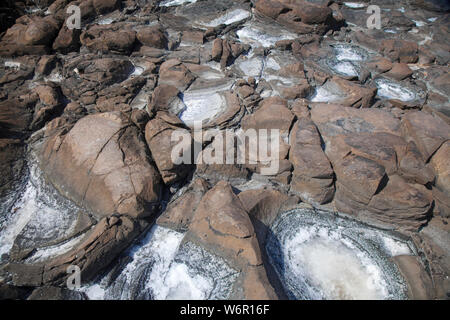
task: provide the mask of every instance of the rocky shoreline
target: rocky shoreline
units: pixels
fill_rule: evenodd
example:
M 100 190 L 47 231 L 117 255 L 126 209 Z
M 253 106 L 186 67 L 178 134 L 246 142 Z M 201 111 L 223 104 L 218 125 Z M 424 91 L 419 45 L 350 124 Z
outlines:
M 424 0 L 384 1 L 280 0 L 140 0 L 10 1 L 0 12 L 0 215 L 0 299 L 449 299 L 450 289 L 450 76 L 449 9 L 445 1 Z M 265 161 L 206 163 L 173 163 L 174 132 L 187 132 L 194 157 L 218 152 L 213 148 L 223 133 L 266 129 L 279 130 L 278 151 L 271 158 L 278 170 L 270 175 L 264 175 Z M 367 27 L 368 6 L 380 7 L 381 29 Z M 69 266 L 79 267 L 82 288 L 67 288 Z M 69 6 L 80 8 L 81 28 L 68 28 Z M 195 121 L 201 121 L 204 129 L 222 129 L 214 138 L 195 131 Z M 350 279 L 334 271 L 340 268 L 354 274 Z M 247 160 L 257 159 L 250 149 Z M 323 266 L 335 263 L 337 267 L 328 269 Z

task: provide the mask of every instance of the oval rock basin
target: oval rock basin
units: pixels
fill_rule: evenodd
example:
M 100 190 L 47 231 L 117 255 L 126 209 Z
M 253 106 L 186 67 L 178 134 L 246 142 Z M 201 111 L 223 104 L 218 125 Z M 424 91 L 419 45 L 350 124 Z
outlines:
M 387 232 L 372 228 L 360 223 L 335 216 L 330 215 L 324 212 L 319 213 L 309 209 L 298 209 L 281 214 L 272 226 L 266 242 L 266 248 L 270 261 L 279 277 L 287 295 L 291 299 L 334 299 L 338 300 L 395 299 L 407 299 L 407 286 L 396 265 L 390 258 L 399 255 L 412 255 L 413 251 L 408 242 L 397 237 Z

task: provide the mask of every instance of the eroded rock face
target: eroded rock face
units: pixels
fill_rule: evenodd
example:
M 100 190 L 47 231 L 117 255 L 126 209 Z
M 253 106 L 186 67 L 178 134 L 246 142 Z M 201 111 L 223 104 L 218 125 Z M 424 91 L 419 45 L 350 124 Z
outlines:
M 410 298 L 446 297 L 450 268 L 447 223 L 450 212 L 448 169 L 450 127 L 448 18 L 446 7 L 433 1 L 384 1 L 381 30 L 367 28 L 367 2 L 332 2 L 324 0 L 200 0 L 129 1 L 109 0 L 43 0 L 35 7 L 29 2 L 6 1 L 11 8 L 0 10 L 0 87 L 0 156 L 3 175 L 0 181 L 0 297 L 80 299 L 86 296 L 57 288 L 67 279 L 66 266 L 78 264 L 87 280 L 96 278 L 105 268 L 109 269 L 101 284 L 106 299 L 168 299 L 172 298 L 215 299 L 245 299 L 286 298 L 292 293 L 285 289 L 267 260 L 266 238 L 279 214 L 293 208 L 319 208 L 351 215 L 357 220 L 412 234 L 423 261 L 404 254 L 392 255 L 408 284 Z M 185 142 L 191 158 L 215 154 L 223 131 L 200 142 L 194 124 L 199 121 L 205 129 L 252 130 L 279 129 L 278 171 L 271 175 L 262 174 L 268 163 L 249 151 L 245 160 L 258 160 L 254 163 L 184 165 L 173 162 L 173 132 L 181 130 L 189 135 Z M 82 29 L 68 29 L 68 8 L 72 4 L 80 6 Z M 158 214 L 157 224 L 129 250 L 118 257 Z M 30 155 L 36 152 L 44 175 Z M 91 298 L 99 288 L 83 290 Z M 305 242 L 291 248 L 301 249 Z M 1 270 L 7 262 L 9 271 Z
M 374 88 L 369 88 L 363 87 L 341 78 L 335 77 L 325 82 L 316 92 L 312 99 L 313 102 L 329 102 L 341 104 L 345 106 L 359 108 L 367 108 L 371 106 L 377 90 Z
M 311 116 L 317 125 L 326 145 L 325 151 L 333 166 L 336 176 L 336 205 L 339 210 L 359 215 L 365 215 L 364 211 L 377 220 L 403 228 L 417 228 L 427 221 L 432 204 L 431 192 L 422 186 L 434 180 L 434 174 L 426 164 L 415 144 L 407 143 L 400 135 L 400 122 L 384 111 L 376 110 L 359 111 L 357 117 L 347 118 L 346 112 L 355 113 L 352 109 L 342 107 L 326 105 L 316 105 L 311 112 Z
M 440 148 L 442 144 L 450 138 L 450 126 L 441 119 L 425 113 L 419 111 L 408 113 L 403 119 L 402 126 L 402 130 L 407 139 L 413 141 L 417 146 L 425 161 L 428 161 L 433 154 Z
M 450 169 L 448 160 L 450 155 L 450 144 L 448 141 L 444 143 L 434 155 L 431 160 L 430 163 L 433 168 L 436 175 L 435 186 L 433 189 L 433 194 L 436 200 L 436 204 L 438 208 L 441 215 L 448 217 L 450 214 L 450 202 L 448 198 L 448 195 L 450 191 Z
M 91 280 L 104 268 L 122 251 L 123 251 L 140 232 L 143 225 L 133 219 L 126 216 L 110 216 L 102 219 L 90 233 L 86 235 L 82 242 L 66 254 L 57 257 L 43 263 L 30 264 L 18 263 L 11 263 L 6 266 L 6 270 L 12 275 L 14 285 L 24 286 L 60 285 L 65 283 L 68 276 L 67 272 L 67 268 L 72 265 L 80 267 L 82 280 L 87 282 Z
M 327 31 L 332 23 L 332 10 L 328 7 L 324 5 L 312 3 L 308 1 L 297 1 L 293 2 L 289 1 L 265 0 L 260 0 L 256 2 L 256 10 L 262 14 L 276 20 L 287 27 L 298 33 L 303 34 L 310 33 L 312 32 L 322 34 Z
M 120 26 L 116 26 L 115 28 L 100 26 L 94 26 L 81 34 L 80 39 L 82 45 L 87 47 L 92 52 L 112 52 L 126 55 L 130 53 L 136 40 L 136 32 L 133 30 L 128 30 Z
M 17 20 L 15 25 L 8 29 L 1 42 L 2 46 L 0 53 L 3 56 L 14 56 L 28 54 L 42 54 L 49 51 L 49 47 L 58 33 L 59 27 L 59 23 L 50 16 L 44 18 L 36 17 L 31 19 L 26 16 L 24 16 Z
M 50 180 L 62 194 L 79 204 L 91 210 L 99 217 L 106 216 L 115 213 L 126 214 L 133 217 L 142 217 L 151 215 L 157 209 L 160 191 L 160 177 L 153 166 L 144 141 L 138 130 L 124 115 L 117 112 L 86 116 L 78 121 L 69 132 L 47 132 L 40 156 L 42 168 Z
M 172 151 L 175 146 L 181 142 L 177 141 L 172 141 L 173 132 L 177 130 L 184 130 L 186 133 L 186 129 L 180 120 L 176 116 L 163 112 L 159 112 L 156 117 L 147 123 L 145 130 L 145 138 L 155 161 L 164 183 L 171 184 L 178 181 L 183 178 L 189 173 L 190 165 L 183 163 L 177 164 L 173 158 Z M 190 147 L 191 143 L 191 140 L 187 141 L 183 141 L 186 149 Z
M 208 190 L 208 183 L 204 180 L 198 177 L 190 186 L 185 193 L 169 204 L 164 214 L 159 217 L 157 221 L 158 225 L 170 228 L 179 231 L 187 231 L 188 228 L 193 218 L 195 211 L 204 195 Z
M 230 264 L 234 267 L 243 270 L 243 279 L 244 283 L 241 293 L 235 292 L 236 297 L 247 299 L 271 299 L 275 298 L 275 294 L 267 279 L 262 264 L 261 255 L 255 231 L 246 211 L 238 197 L 233 192 L 230 185 L 222 181 L 205 194 L 197 208 L 186 237 L 196 243 L 222 257 Z

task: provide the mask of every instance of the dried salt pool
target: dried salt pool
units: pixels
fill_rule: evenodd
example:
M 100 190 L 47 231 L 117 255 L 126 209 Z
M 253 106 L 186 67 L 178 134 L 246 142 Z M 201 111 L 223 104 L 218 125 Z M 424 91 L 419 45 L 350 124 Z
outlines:
M 379 78 L 374 81 L 378 89 L 378 96 L 382 98 L 399 100 L 406 102 L 412 101 L 420 99 L 419 93 L 412 90 L 412 89 L 405 86 L 398 82 L 397 82 L 383 78 Z
M 272 226 L 266 242 L 266 249 L 269 259 L 280 279 L 289 298 L 294 299 L 362 299 L 407 299 L 407 286 L 396 265 L 389 259 L 395 255 L 412 255 L 414 250 L 408 242 L 384 231 L 369 227 L 357 222 L 308 209 L 298 209 L 281 214 Z
M 345 44 L 341 43 L 331 44 L 332 50 L 332 58 L 327 57 L 324 61 L 328 68 L 330 68 L 333 73 L 343 76 L 350 77 L 356 77 L 359 75 L 361 67 L 361 63 L 365 61 L 369 58 L 369 53 L 364 49 L 354 45 Z
M 67 252 L 82 239 L 84 232 L 90 227 L 88 222 L 80 229 L 80 219 L 82 219 L 82 209 L 69 200 L 60 195 L 53 186 L 47 183 L 43 174 L 39 167 L 35 154 L 31 150 L 27 156 L 28 172 L 16 191 L 5 199 L 0 199 L 3 204 L 0 208 L 0 264 L 7 262 L 11 253 L 18 250 L 22 252 L 29 252 L 26 262 L 38 262 Z
M 227 265 L 224 260 L 189 242 L 183 242 L 184 234 L 159 226 L 155 224 L 142 240 L 129 250 L 122 259 L 122 266 L 109 272 L 95 283 L 81 288 L 81 291 L 85 292 L 89 298 L 97 300 L 104 299 L 121 299 L 125 300 L 134 299 L 149 299 L 162 300 L 179 299 L 186 300 L 227 299 L 231 292 L 232 288 L 239 273 Z

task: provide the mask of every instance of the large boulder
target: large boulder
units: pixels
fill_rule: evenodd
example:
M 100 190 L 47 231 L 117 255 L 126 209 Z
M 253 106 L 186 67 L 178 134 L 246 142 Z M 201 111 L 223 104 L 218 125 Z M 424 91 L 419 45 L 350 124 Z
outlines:
M 416 42 L 403 40 L 393 39 L 386 40 L 382 40 L 380 50 L 383 55 L 389 58 L 393 61 L 398 61 L 402 63 L 416 63 L 418 59 L 418 52 L 419 54 L 418 46 Z
M 442 216 L 449 217 L 450 215 L 450 201 L 449 197 L 450 193 L 450 142 L 448 141 L 441 146 L 439 150 L 435 153 L 430 162 L 435 172 L 436 176 L 435 185 L 433 189 L 433 194 L 436 201 L 437 208 Z
M 118 112 L 110 112 L 86 116 L 78 121 L 68 133 L 63 130 L 52 130 L 53 123 L 47 127 L 43 144 L 40 154 L 41 167 L 53 185 L 65 196 L 81 206 L 90 210 L 99 217 L 110 215 L 114 213 L 125 214 L 134 217 L 145 217 L 153 214 L 159 205 L 160 187 L 160 176 L 151 164 L 151 160 L 146 144 L 137 127 L 132 124 L 127 116 Z
M 145 46 L 157 48 L 162 49 L 166 49 L 168 41 L 167 38 L 164 33 L 159 26 L 154 26 L 150 27 L 146 27 L 138 30 L 137 34 L 137 38 L 140 43 Z
M 425 161 L 428 161 L 433 154 L 439 149 L 444 142 L 450 139 L 450 125 L 440 118 L 424 112 L 418 111 L 407 113 L 402 120 L 402 131 L 405 137 L 409 141 L 413 141 L 417 146 Z
M 92 52 L 96 53 L 99 51 L 105 53 L 112 52 L 110 53 L 128 54 L 132 51 L 136 38 L 136 32 L 125 27 L 118 25 L 114 27 L 106 26 L 101 26 L 95 25 L 82 33 L 80 37 L 81 44 L 87 47 Z
M 335 201 L 337 209 L 343 212 L 356 215 L 361 218 L 402 229 L 416 230 L 428 220 L 432 203 L 431 193 L 424 185 L 434 180 L 434 174 L 426 164 L 414 143 L 409 143 L 401 137 L 400 121 L 387 112 L 374 109 L 355 109 L 334 105 L 319 104 L 314 106 L 311 111 L 311 117 L 317 126 L 326 145 L 325 151 L 333 167 L 336 177 L 336 190 Z
M 309 1 L 298 0 L 294 1 L 284 0 L 258 0 L 255 5 L 256 10 L 261 14 L 273 19 L 294 31 L 301 34 L 315 33 L 324 34 L 331 26 L 334 22 L 332 18 L 332 10 L 325 5 L 312 3 Z
M 7 30 L 6 34 L 2 37 L 0 49 L 0 55 L 9 56 L 14 56 L 28 54 L 44 54 L 48 52 L 54 39 L 57 35 L 60 27 L 58 22 L 50 16 L 43 18 L 35 16 L 31 18 L 24 16 L 16 20 L 16 24 Z

